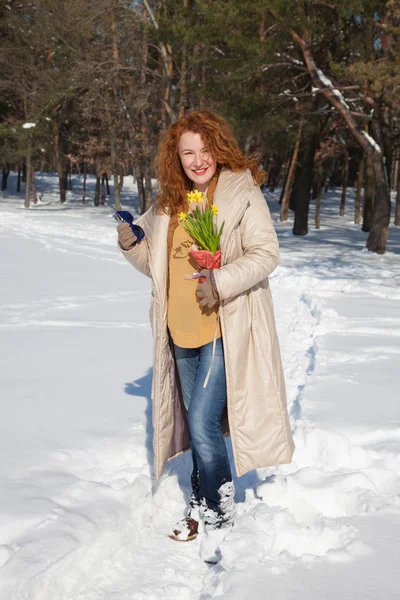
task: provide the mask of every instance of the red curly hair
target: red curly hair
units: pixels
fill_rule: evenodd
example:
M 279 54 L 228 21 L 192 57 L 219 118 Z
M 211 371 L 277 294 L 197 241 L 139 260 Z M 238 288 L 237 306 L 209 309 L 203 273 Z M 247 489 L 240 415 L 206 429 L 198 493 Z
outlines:
M 207 111 L 193 111 L 182 117 L 168 128 L 162 135 L 158 148 L 154 163 L 158 184 L 159 192 L 156 199 L 159 209 L 168 214 L 173 215 L 185 209 L 187 191 L 193 190 L 193 183 L 186 175 L 182 167 L 178 152 L 179 143 L 182 133 L 191 132 L 200 134 L 205 146 L 215 159 L 218 171 L 223 168 L 238 172 L 250 169 L 254 182 L 259 185 L 265 181 L 265 173 L 258 168 L 256 159 L 246 157 L 242 152 L 232 134 L 229 125 L 222 117 Z

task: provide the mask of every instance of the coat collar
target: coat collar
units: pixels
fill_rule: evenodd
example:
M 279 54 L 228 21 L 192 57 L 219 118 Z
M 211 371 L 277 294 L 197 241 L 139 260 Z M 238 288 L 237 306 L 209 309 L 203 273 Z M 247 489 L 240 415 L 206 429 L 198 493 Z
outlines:
M 219 211 L 217 221 L 218 228 L 225 222 L 224 229 L 221 239 L 221 247 L 222 253 L 232 233 L 242 217 L 248 205 L 248 198 L 254 186 L 250 171 L 247 170 L 242 172 L 236 173 L 226 169 L 223 169 L 220 174 L 214 196 L 214 205 L 218 206 Z

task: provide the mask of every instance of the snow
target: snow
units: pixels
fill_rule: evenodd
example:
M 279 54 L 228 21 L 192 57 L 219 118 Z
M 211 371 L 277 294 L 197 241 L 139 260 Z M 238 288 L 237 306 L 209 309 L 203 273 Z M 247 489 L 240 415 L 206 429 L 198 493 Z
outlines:
M 335 89 L 333 84 L 331 80 L 319 69 L 316 69 L 316 70 L 318 77 L 323 84 L 327 87 L 332 88 L 332 93 L 338 98 L 342 105 L 348 109 L 350 109 L 343 96 L 339 90 Z
M 74 189 L 63 206 L 57 200 L 57 182 L 55 176 L 37 174 L 37 186 L 43 201 L 29 210 L 23 209 L 23 192 L 15 194 L 16 174 L 10 174 L 7 191 L 0 196 L 1 359 L 0 484 L 0 600 L 192 600 L 337 599 L 392 600 L 400 598 L 398 559 L 400 552 L 400 432 L 398 403 L 400 339 L 400 229 L 391 226 L 387 254 L 380 256 L 364 251 L 366 235 L 352 221 L 354 190 L 350 191 L 345 217 L 338 217 L 341 189 L 323 198 L 321 228 L 300 239 L 291 235 L 292 222 L 278 222 L 279 207 L 270 193 L 268 199 L 280 240 L 282 260 L 271 281 L 296 448 L 292 464 L 262 469 L 235 480 L 238 520 L 221 546 L 222 562 L 212 567 L 199 560 L 200 539 L 182 544 L 168 539 L 168 530 L 182 517 L 189 492 L 190 456 L 184 455 L 169 464 L 162 478 L 155 482 L 152 471 L 151 426 L 151 335 L 148 318 L 151 283 L 124 260 L 117 250 L 112 206 L 81 205 L 79 176 L 73 177 Z M 127 180 L 122 195 L 123 209 L 138 211 L 136 188 Z M 94 180 L 88 179 L 88 197 L 93 197 Z
M 381 154 L 381 149 L 379 145 L 377 143 L 367 132 L 363 131 L 362 132 L 362 133 L 366 139 L 367 139 L 370 144 L 375 150 L 377 152 Z

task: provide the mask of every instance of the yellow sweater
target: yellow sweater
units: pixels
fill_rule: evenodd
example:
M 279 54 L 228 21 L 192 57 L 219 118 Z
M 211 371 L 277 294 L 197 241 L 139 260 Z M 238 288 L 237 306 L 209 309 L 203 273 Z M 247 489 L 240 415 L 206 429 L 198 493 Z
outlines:
M 193 243 L 191 236 L 178 224 L 173 234 L 172 245 L 169 261 L 169 285 L 168 308 L 168 326 L 173 342 L 178 346 L 184 348 L 197 348 L 213 341 L 217 320 L 218 308 L 201 308 L 196 293 L 198 280 L 185 277 L 199 271 L 196 261 L 190 256 L 189 251 Z M 217 337 L 221 336 L 220 326 L 218 321 Z

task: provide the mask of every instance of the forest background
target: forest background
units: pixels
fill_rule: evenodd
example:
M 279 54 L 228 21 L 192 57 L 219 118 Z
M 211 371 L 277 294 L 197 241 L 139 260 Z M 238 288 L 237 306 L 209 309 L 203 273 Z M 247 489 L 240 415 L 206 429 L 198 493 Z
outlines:
M 289 1 L 231 0 L 164 0 L 156 1 L 83 0 L 2 0 L 0 11 L 1 52 L 0 57 L 0 160 L 2 167 L 2 191 L 6 190 L 9 170 L 18 170 L 17 192 L 25 185 L 25 207 L 37 202 L 35 171 L 58 172 L 60 201 L 65 203 L 73 172 L 82 174 L 82 202 L 87 202 L 86 175 L 96 175 L 95 205 L 103 204 L 112 192 L 116 209 L 120 209 L 120 195 L 126 176 L 133 175 L 137 183 L 142 213 L 154 200 L 152 164 L 160 133 L 188 110 L 202 109 L 216 111 L 227 119 L 245 152 L 256 156 L 267 174 L 266 187 L 282 187 L 280 220 L 286 220 L 290 210 L 294 211 L 293 234 L 307 235 L 310 200 L 316 202 L 315 227 L 320 228 L 320 206 L 328 186 L 341 186 L 340 214 L 345 215 L 347 189 L 356 187 L 354 222 L 367 232 L 367 249 L 380 253 L 385 252 L 390 224 L 400 225 L 400 2 L 396 0 Z

